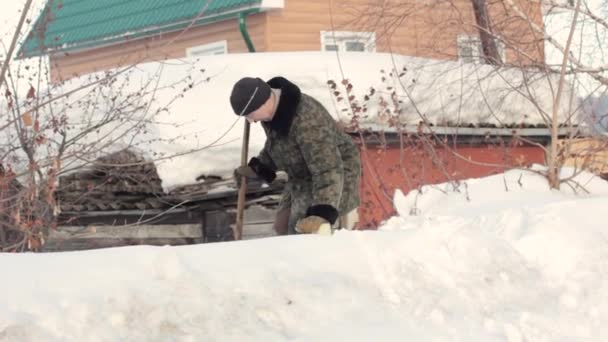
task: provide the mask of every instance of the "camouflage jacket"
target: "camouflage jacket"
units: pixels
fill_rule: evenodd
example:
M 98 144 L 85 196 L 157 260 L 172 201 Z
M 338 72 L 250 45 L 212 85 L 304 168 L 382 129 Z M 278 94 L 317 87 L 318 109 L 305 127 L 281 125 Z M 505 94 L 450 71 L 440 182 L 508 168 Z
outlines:
M 339 215 L 344 215 L 356 208 L 359 204 L 360 160 L 358 149 L 350 136 L 340 130 L 333 119 L 321 103 L 309 96 L 300 92 L 298 87 L 284 78 L 278 76 L 267 82 L 272 88 L 282 89 L 277 110 L 272 121 L 262 123 L 267 137 L 264 148 L 256 158 L 252 158 L 249 164 L 261 178 L 272 181 L 277 170 L 285 171 L 288 175 L 288 182 L 286 186 L 284 199 L 291 207 L 290 230 L 299 218 L 312 215 L 324 217 L 333 224 Z

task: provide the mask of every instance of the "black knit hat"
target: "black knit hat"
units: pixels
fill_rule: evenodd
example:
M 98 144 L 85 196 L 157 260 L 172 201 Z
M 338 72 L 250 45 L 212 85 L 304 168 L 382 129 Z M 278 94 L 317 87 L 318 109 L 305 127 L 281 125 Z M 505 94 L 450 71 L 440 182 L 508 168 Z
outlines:
M 260 78 L 245 77 L 240 80 L 234 85 L 230 98 L 231 105 L 235 113 L 240 116 L 244 116 L 247 115 L 261 107 L 271 96 L 271 89 L 269 85 Z

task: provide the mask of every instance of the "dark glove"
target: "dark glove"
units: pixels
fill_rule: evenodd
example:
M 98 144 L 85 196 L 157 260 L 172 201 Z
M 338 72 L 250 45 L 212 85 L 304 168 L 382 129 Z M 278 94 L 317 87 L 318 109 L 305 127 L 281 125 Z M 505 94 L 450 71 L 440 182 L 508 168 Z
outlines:
M 251 159 L 247 165 L 256 174 L 255 178 L 256 177 L 264 181 L 269 184 L 275 180 L 276 176 L 276 172 L 272 169 L 266 165 L 261 162 L 257 157 L 251 158 Z
M 275 171 L 263 164 L 261 162 L 259 159 L 254 157 L 249 162 L 247 166 L 241 166 L 234 170 L 234 174 L 238 187 L 240 187 L 241 177 L 244 176 L 249 179 L 260 179 L 264 181 L 269 184 L 273 182 L 276 177 Z

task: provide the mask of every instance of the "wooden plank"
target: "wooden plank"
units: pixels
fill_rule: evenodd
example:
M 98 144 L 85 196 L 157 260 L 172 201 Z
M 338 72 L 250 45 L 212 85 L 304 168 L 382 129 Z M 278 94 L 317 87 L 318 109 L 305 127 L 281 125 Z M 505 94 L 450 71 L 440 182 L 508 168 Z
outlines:
M 132 210 L 101 212 L 65 212 L 60 215 L 60 226 L 67 225 L 83 226 L 98 225 L 125 225 L 143 222 L 148 225 L 155 224 L 196 224 L 201 222 L 202 212 L 198 210 L 192 210 L 177 209 L 173 210 Z
M 68 251 L 136 245 L 181 245 L 208 242 L 232 241 L 232 231 L 231 226 L 235 221 L 235 214 L 230 211 L 206 211 L 206 220 L 203 220 L 199 213 L 190 219 L 199 220 L 195 223 L 185 224 L 170 224 L 130 226 L 114 226 L 92 225 L 79 226 L 75 225 L 61 226 L 56 230 L 51 231 L 43 250 L 48 251 Z M 276 210 L 257 205 L 246 208 L 243 239 L 252 239 L 276 236 L 273 230 L 273 224 Z M 136 216 L 141 218 L 139 211 L 128 211 L 123 214 L 131 214 L 132 219 Z M 206 225 L 207 236 L 203 238 L 202 227 L 203 221 Z M 191 213 L 181 211 L 179 216 L 183 217 Z M 99 219 L 94 216 L 88 219 Z M 114 218 L 105 216 L 108 220 Z
M 245 210 L 245 224 L 253 225 L 258 224 L 264 224 L 273 223 L 275 219 L 277 209 L 270 209 L 262 206 L 256 205 L 250 207 Z
M 569 153 L 566 157 L 565 164 L 567 166 L 585 169 L 598 175 L 608 173 L 608 141 L 594 138 L 580 138 L 578 139 L 563 139 L 558 142 L 561 145 L 568 144 L 570 148 Z
M 205 241 L 210 242 L 229 241 L 234 240 L 232 226 L 236 221 L 236 215 L 234 212 L 218 211 L 213 211 L 211 212 L 206 212 L 202 220 L 205 232 Z
M 69 216 L 90 217 L 113 216 L 124 215 L 128 216 L 135 215 L 142 215 L 142 211 L 138 210 L 123 210 L 119 211 L 94 211 L 72 212 L 62 212 Z M 183 214 L 188 210 L 181 208 L 177 208 L 172 210 L 152 209 L 146 210 L 144 214 L 153 215 L 157 215 L 163 213 L 179 213 Z
M 202 243 L 202 239 L 192 238 L 175 238 L 171 239 L 163 238 L 134 239 L 120 238 L 99 238 L 97 239 L 82 239 L 60 240 L 52 240 L 48 241 L 43 245 L 42 250 L 44 252 L 71 251 L 116 247 L 140 245 L 146 245 L 161 246 L 170 245 L 175 246 Z
M 273 223 L 257 224 L 249 224 L 245 223 L 243 231 L 243 237 L 242 235 L 243 240 L 248 240 L 260 238 L 271 237 L 276 236 L 273 227 Z
M 150 225 L 128 226 L 61 226 L 56 229 L 49 232 L 48 240 L 89 239 L 111 238 L 112 239 L 142 239 L 155 238 L 159 239 L 188 238 L 202 238 L 201 224 L 183 224 L 181 225 Z

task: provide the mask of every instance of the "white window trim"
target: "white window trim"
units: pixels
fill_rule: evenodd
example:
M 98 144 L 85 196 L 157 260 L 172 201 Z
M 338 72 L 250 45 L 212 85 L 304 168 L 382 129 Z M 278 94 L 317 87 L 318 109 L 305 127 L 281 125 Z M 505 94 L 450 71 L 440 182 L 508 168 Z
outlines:
M 284 9 L 284 0 L 262 0 L 260 7 L 263 10 Z
M 481 63 L 483 55 L 481 40 L 479 36 L 475 35 L 460 34 L 457 39 L 458 51 L 458 58 L 461 62 L 466 63 Z M 464 60 L 461 53 L 461 49 L 464 44 L 470 44 L 473 43 L 473 52 L 472 61 L 468 61 Z M 499 37 L 496 37 L 495 40 L 500 58 L 503 63 L 506 62 L 506 51 L 504 43 Z
M 213 55 L 222 54 L 228 54 L 227 44 L 227 40 L 219 41 L 207 44 L 190 47 L 186 49 L 186 57 L 196 57 Z M 216 52 L 222 52 L 220 53 L 214 53 Z
M 320 31 L 321 51 L 326 51 L 326 45 L 330 44 L 337 45 L 340 52 L 346 52 L 346 42 L 363 42 L 365 45 L 365 52 L 376 52 L 376 33 L 374 32 L 339 31 Z

